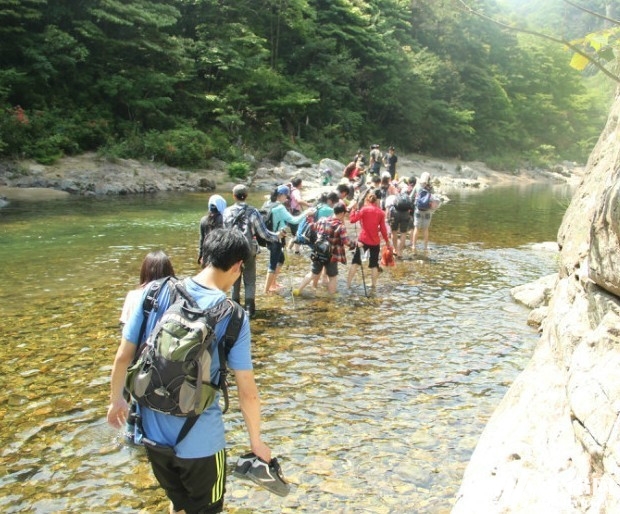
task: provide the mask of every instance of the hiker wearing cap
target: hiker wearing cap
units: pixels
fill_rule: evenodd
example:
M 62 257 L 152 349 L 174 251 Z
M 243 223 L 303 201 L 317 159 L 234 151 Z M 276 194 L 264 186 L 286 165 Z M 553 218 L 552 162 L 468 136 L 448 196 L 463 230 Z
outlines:
M 358 237 L 358 242 L 349 272 L 347 280 L 348 287 L 351 287 L 351 283 L 357 272 L 362 266 L 360 246 L 364 252 L 369 251 L 369 267 L 371 271 L 371 284 L 373 288 L 376 286 L 379 270 L 379 255 L 380 251 L 381 237 L 385 240 L 387 247 L 393 248 L 388 235 L 385 212 L 379 207 L 377 198 L 373 191 L 366 196 L 365 204 L 359 211 L 355 205 L 351 209 L 349 221 L 355 223 L 360 220 L 361 226 L 361 230 Z
M 395 180 L 397 175 L 396 167 L 398 159 L 397 155 L 395 154 L 395 150 L 394 146 L 389 146 L 388 153 L 384 155 L 383 160 L 384 165 L 389 173 L 392 180 Z
M 285 232 L 280 233 L 268 230 L 262 216 L 256 208 L 246 203 L 248 192 L 247 186 L 238 183 L 232 191 L 235 204 L 225 209 L 223 218 L 224 222 L 224 227 L 230 229 L 235 227 L 243 232 L 251 247 L 251 254 L 245 262 L 243 273 L 233 285 L 231 294 L 231 298 L 241 304 L 241 284 L 243 280 L 245 301 L 244 305 L 247 313 L 253 318 L 256 308 L 255 304 L 256 292 L 256 256 L 259 252 L 259 247 L 256 241 L 257 235 L 269 243 L 278 243 Z
M 198 248 L 199 252 L 197 263 L 202 265 L 202 249 L 204 240 L 211 230 L 223 227 L 223 213 L 227 206 L 226 201 L 221 195 L 212 195 L 208 201 L 208 213 L 200 219 L 200 235 Z
M 424 243 L 424 253 L 428 250 L 429 229 L 432 217 L 432 213 L 431 202 L 426 206 L 422 199 L 427 196 L 431 198 L 434 191 L 431 182 L 431 175 L 427 172 L 423 172 L 414 190 L 414 227 L 411 239 L 411 247 L 414 254 L 416 250 L 416 241 L 421 231 Z
M 327 289 L 330 294 L 335 294 L 337 289 L 338 263 L 346 264 L 346 248 L 350 243 L 344 223 L 344 219 L 347 211 L 346 207 L 343 203 L 339 202 L 334 206 L 332 215 L 321 219 L 312 224 L 317 236 L 317 241 L 326 240 L 329 244 L 329 255 L 321 259 L 313 253 L 311 272 L 305 276 L 298 289 L 294 290 L 293 294 L 298 296 L 311 281 L 315 290 L 322 271 L 324 270 L 328 278 Z
M 225 428 L 220 401 L 215 401 L 198 415 L 191 418 L 171 415 L 141 405 L 140 411 L 146 454 L 154 474 L 170 501 L 170 512 L 202 513 L 223 511 L 226 474 L 226 451 Z M 196 275 L 183 281 L 183 286 L 200 309 L 212 309 L 227 301 L 226 294 L 240 275 L 251 250 L 245 237 L 236 230 L 215 229 L 205 239 L 203 253 L 204 268 Z M 240 327 L 227 355 L 227 367 L 232 370 L 237 388 L 239 404 L 253 454 L 267 463 L 272 461 L 271 448 L 262 440 L 260 400 L 252 365 L 250 324 L 245 314 L 240 321 Z M 114 428 L 120 429 L 128 418 L 128 404 L 124 396 L 127 371 L 142 341 L 140 337 L 145 316 L 144 309 L 135 309 L 123 330 L 123 335 L 114 360 L 110 382 L 110 403 L 107 414 L 107 421 Z M 217 344 L 226 334 L 233 314 L 220 317 L 214 325 L 215 338 L 210 349 L 213 353 L 206 380 L 218 384 L 221 371 Z M 152 311 L 148 318 L 146 337 L 168 308 L 171 296 L 170 288 L 165 288 L 157 297 L 159 308 Z M 186 424 L 188 419 L 192 419 L 191 425 Z
M 298 225 L 309 213 L 309 211 L 305 211 L 294 217 L 288 210 L 285 205 L 289 198 L 290 194 L 290 188 L 285 185 L 280 185 L 274 191 L 271 196 L 270 201 L 263 208 L 270 209 L 274 231 L 281 232 L 285 230 L 288 224 Z M 285 258 L 283 249 L 286 243 L 283 236 L 278 243 L 269 243 L 270 257 L 267 275 L 264 290 L 265 294 L 277 292 L 281 286 L 276 282 Z

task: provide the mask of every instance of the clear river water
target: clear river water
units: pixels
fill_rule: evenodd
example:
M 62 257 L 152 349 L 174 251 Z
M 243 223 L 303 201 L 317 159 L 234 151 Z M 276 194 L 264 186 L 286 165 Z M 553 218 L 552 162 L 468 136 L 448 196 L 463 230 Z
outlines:
M 536 244 L 554 240 L 572 191 L 565 186 L 532 185 L 449 193 L 451 200 L 438 210 L 432 220 L 430 254 L 425 258 L 408 258 L 381 274 L 376 294 L 366 298 L 359 273 L 352 289 L 347 291 L 342 268 L 339 297 L 291 297 L 290 290 L 310 268 L 308 256 L 289 256 L 281 278 L 284 294 L 257 298 L 258 316 L 252 320 L 253 355 L 263 406 L 263 432 L 294 489 L 283 499 L 233 477 L 228 478 L 226 508 L 228 513 L 449 513 L 463 473 L 483 427 L 514 378 L 526 364 L 539 337 L 526 323 L 528 310 L 512 301 L 510 289 L 556 271 L 557 254 Z M 142 450 L 125 446 L 119 434 L 106 424 L 109 374 L 119 338 L 118 318 L 126 291 L 137 286 L 140 261 L 149 250 L 161 248 L 170 254 L 179 277 L 197 272 L 198 221 L 206 209 L 208 194 L 172 194 L 142 197 L 81 198 L 35 203 L 16 203 L 0 211 L 0 327 L 2 346 L 0 362 L 0 510 L 5 513 L 116 512 L 167 512 L 167 501 L 153 478 Z M 230 466 L 249 447 L 233 387 L 226 423 Z M 259 291 L 264 281 L 265 252 L 259 256 Z

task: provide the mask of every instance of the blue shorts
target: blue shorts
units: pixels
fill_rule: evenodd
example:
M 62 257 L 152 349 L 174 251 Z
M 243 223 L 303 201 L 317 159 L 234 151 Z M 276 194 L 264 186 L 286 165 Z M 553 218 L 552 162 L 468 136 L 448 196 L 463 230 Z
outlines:
M 278 266 L 284 264 L 285 259 L 282 242 L 276 243 L 269 243 L 268 247 L 270 251 L 270 256 L 269 263 L 268 272 L 272 273 L 275 272 Z

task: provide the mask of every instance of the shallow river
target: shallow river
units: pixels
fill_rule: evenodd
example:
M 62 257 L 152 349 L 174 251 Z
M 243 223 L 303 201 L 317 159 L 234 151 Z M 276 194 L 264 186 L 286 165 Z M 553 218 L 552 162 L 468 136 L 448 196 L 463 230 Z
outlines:
M 338 513 L 449 513 L 469 457 L 489 416 L 530 356 L 539 336 L 526 323 L 528 310 L 511 300 L 509 289 L 556 271 L 556 254 L 537 248 L 534 244 L 554 240 L 571 192 L 566 187 L 526 186 L 456 194 L 433 217 L 429 258 L 405 260 L 381 274 L 376 294 L 366 299 L 360 275 L 350 292 L 343 283 L 346 271 L 342 270 L 339 298 L 292 298 L 289 294 L 257 299 L 258 317 L 252 321 L 254 361 L 263 403 L 264 437 L 274 450 L 294 488 L 287 498 L 279 498 L 230 476 L 227 487 L 227 513 L 331 512 Z M 178 275 L 194 274 L 199 221 L 209 195 L 185 194 L 142 198 L 86 199 L 15 205 L 0 212 L 0 333 L 2 340 L 0 411 L 0 511 L 5 512 L 166 512 L 167 503 L 141 451 L 123 445 L 117 433 L 105 424 L 109 375 L 119 336 L 118 317 L 126 291 L 136 286 L 139 265 L 146 252 L 161 247 L 170 254 Z M 227 421 L 230 466 L 248 447 L 234 389 Z M 307 256 L 290 256 L 280 280 L 290 289 L 310 269 Z M 265 255 L 260 255 L 259 289 L 264 277 Z

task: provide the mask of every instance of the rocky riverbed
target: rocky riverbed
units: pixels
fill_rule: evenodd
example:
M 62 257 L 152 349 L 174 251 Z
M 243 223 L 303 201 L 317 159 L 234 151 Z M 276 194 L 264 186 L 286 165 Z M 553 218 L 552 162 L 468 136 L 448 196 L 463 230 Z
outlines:
M 167 191 L 212 191 L 229 192 L 238 180 L 232 180 L 229 176 L 224 162 L 212 160 L 207 168 L 193 171 L 183 170 L 152 162 L 141 162 L 129 159 L 106 159 L 91 152 L 77 156 L 66 157 L 49 166 L 40 165 L 32 161 L 4 161 L 0 165 L 0 204 L 16 200 L 41 200 L 72 195 L 99 196 L 153 193 Z M 412 154 L 399 157 L 397 170 L 400 177 L 419 176 L 425 171 L 430 173 L 437 188 L 444 192 L 456 188 L 482 189 L 490 186 L 539 181 L 565 183 L 579 183 L 584 169 L 571 163 L 559 165 L 550 170 L 525 170 L 505 172 L 492 170 L 483 163 L 431 158 L 426 156 Z M 288 152 L 280 163 L 266 162 L 257 163 L 245 182 L 255 189 L 269 191 L 277 184 L 290 181 L 293 176 L 302 176 L 306 194 L 310 200 L 324 189 L 331 189 L 338 181 L 346 164 L 327 158 L 315 162 L 296 152 Z M 322 186 L 322 170 L 330 168 L 333 175 L 331 185 Z

